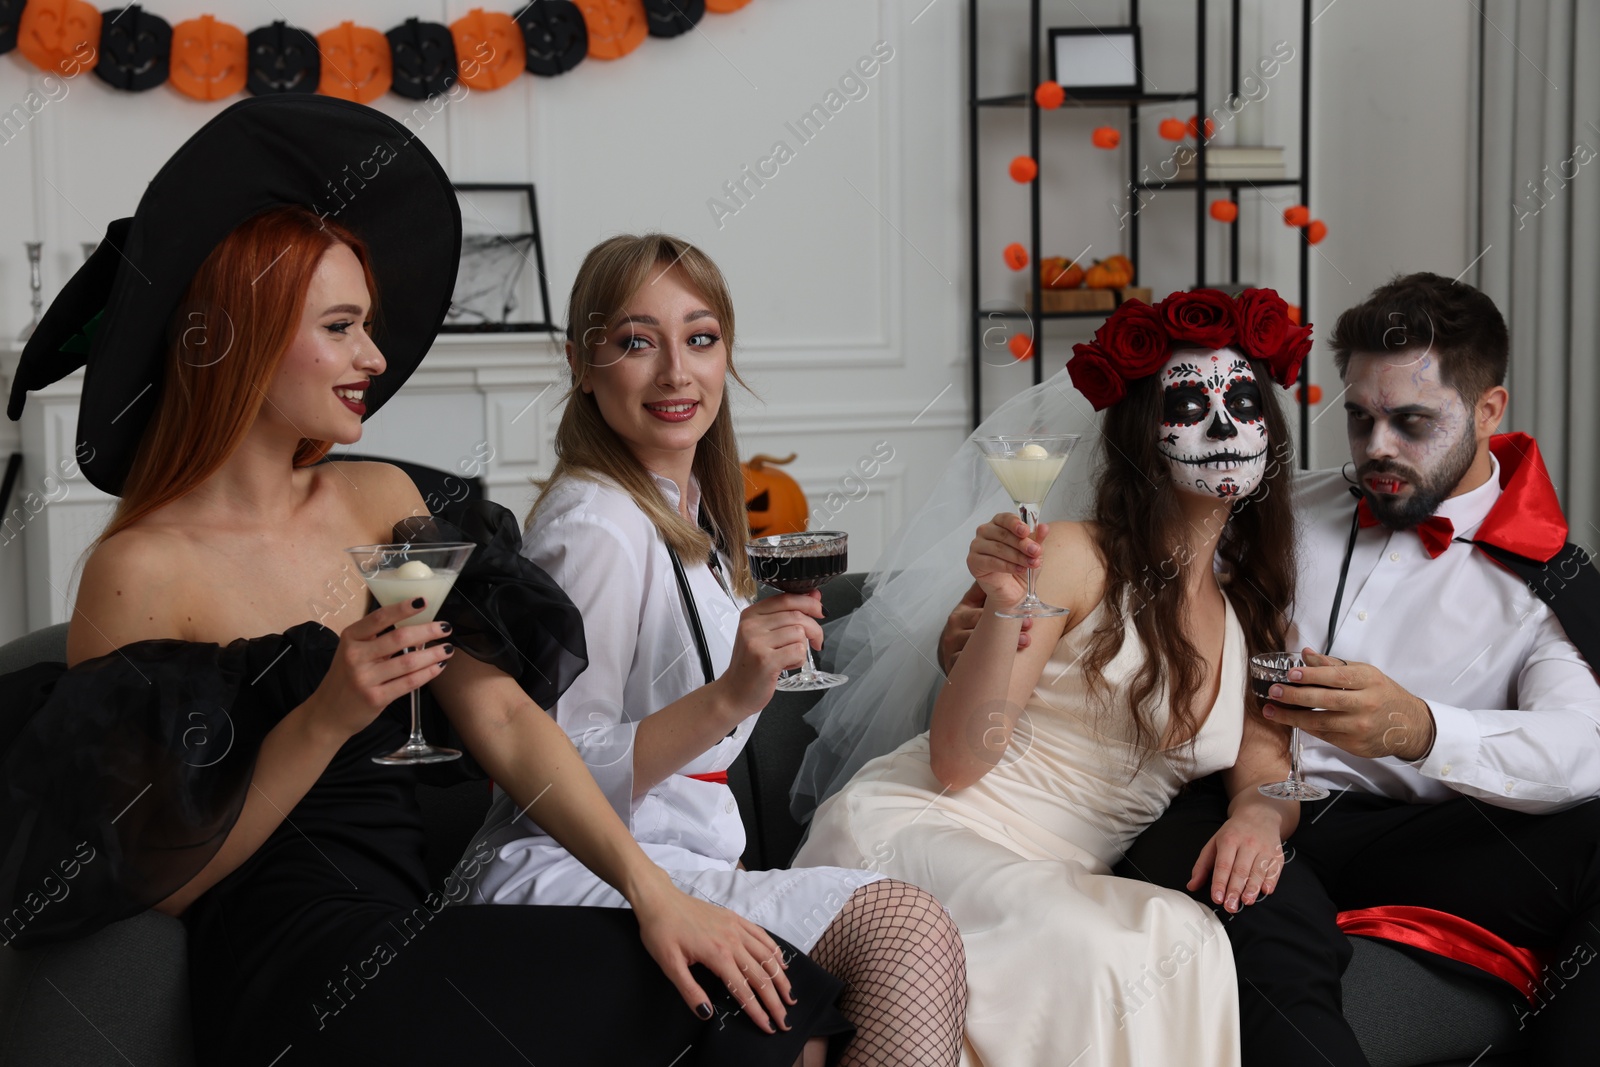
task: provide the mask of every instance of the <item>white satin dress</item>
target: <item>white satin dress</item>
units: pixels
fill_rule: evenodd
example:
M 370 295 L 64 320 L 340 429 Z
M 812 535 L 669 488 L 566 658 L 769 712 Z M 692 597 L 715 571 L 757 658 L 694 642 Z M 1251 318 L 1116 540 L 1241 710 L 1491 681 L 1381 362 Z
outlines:
M 1234 1065 L 1240 1058 L 1236 982 L 1229 938 L 1211 911 L 1181 893 L 1109 873 L 1138 834 L 1158 817 L 1185 782 L 1233 765 L 1241 746 L 1247 666 L 1244 635 L 1228 603 L 1219 694 L 1190 749 L 1152 754 L 1137 772 L 1125 711 L 1102 711 L 1077 664 L 1105 610 L 1099 606 L 1059 643 L 1017 726 L 1006 758 L 975 784 L 953 793 L 944 789 L 930 771 L 927 733 L 872 761 L 819 809 L 795 865 L 858 866 L 921 886 L 935 895 L 954 917 L 965 942 L 970 997 L 963 1062 L 968 1067 L 1125 1067 Z M 1145 653 L 1130 620 L 1122 648 L 1105 670 L 1110 693 L 1121 693 Z

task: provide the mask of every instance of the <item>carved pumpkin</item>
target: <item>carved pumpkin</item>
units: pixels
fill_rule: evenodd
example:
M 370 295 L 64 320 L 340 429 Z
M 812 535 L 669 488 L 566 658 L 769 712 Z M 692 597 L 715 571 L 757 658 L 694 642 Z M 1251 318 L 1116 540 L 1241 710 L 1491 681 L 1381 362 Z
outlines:
M 533 0 L 516 17 L 526 45 L 526 69 L 533 74 L 546 77 L 558 75 L 572 69 L 585 58 L 588 51 L 588 31 L 581 10 L 569 0 Z
M 774 465 L 788 464 L 796 458 L 795 453 L 781 459 L 759 453 L 742 465 L 745 484 L 745 497 L 751 537 L 757 537 L 806 531 L 808 519 L 808 507 L 805 495 L 796 481 Z
M 97 62 L 97 48 L 101 35 L 102 14 L 90 4 L 81 0 L 31 0 L 24 9 L 18 24 L 18 52 L 42 70 L 70 77 Z
M 314 93 L 320 79 L 320 58 L 316 40 L 307 30 L 289 26 L 281 20 L 251 31 L 247 37 L 250 59 L 246 87 L 254 96 L 286 93 Z
M 210 14 L 174 26 L 169 78 L 174 88 L 197 100 L 214 101 L 236 94 L 244 89 L 247 81 L 249 52 L 246 35 L 238 28 L 215 19 Z
M 389 41 L 380 31 L 347 21 L 316 36 L 322 56 L 322 69 L 316 92 L 365 104 L 374 101 L 389 90 L 393 80 Z
M 620 58 L 632 52 L 648 36 L 648 19 L 641 0 L 574 0 L 580 9 L 587 25 L 590 57 L 609 60 Z
M 406 98 L 420 100 L 448 91 L 457 78 L 455 44 L 450 29 L 443 24 L 423 22 L 416 18 L 410 18 L 403 24 L 387 31 L 392 60 L 393 91 Z
M 173 31 L 169 23 L 160 17 L 145 11 L 137 3 L 117 11 L 108 11 L 102 25 L 99 62 L 95 66 L 95 74 L 112 87 L 128 91 L 144 91 L 167 81 Z
M 643 0 L 648 20 L 648 31 L 651 36 L 666 38 L 675 37 L 688 32 L 703 18 L 706 8 L 704 0 Z
M 26 0 L 0 0 L 0 55 L 9 52 L 17 47 L 20 22 Z
M 494 90 L 507 85 L 526 69 L 526 45 L 516 21 L 504 13 L 489 13 L 480 8 L 475 8 L 449 26 L 456 46 L 459 79 L 470 88 L 477 90 Z
M 705 0 L 706 9 L 715 13 L 732 13 L 747 5 L 751 0 Z

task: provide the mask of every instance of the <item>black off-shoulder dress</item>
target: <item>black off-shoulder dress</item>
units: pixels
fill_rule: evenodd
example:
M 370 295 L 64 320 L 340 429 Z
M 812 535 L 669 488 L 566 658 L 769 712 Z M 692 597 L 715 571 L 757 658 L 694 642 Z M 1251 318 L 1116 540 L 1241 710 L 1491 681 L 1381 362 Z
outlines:
M 848 1034 L 849 1025 L 834 1007 L 841 983 L 786 945 L 795 996 L 790 1032 L 767 1036 L 747 1020 L 709 970 L 694 968 L 717 1011 L 710 1023 L 696 1019 L 641 944 L 631 910 L 526 906 L 457 906 L 483 858 L 470 849 L 443 885 L 427 885 L 415 768 L 376 765 L 370 757 L 400 746 L 409 730 L 408 702 L 400 700 L 344 745 L 314 785 L 252 857 L 195 902 L 186 913 L 197 1058 L 201 1064 L 601 1064 L 792 1064 L 807 1036 Z M 219 645 L 165 640 L 140 641 L 73 668 L 43 663 L 0 679 L 6 710 L 0 717 L 0 905 L 12 919 L 6 937 L 18 948 L 70 939 L 142 911 L 188 882 L 219 848 L 245 802 L 261 738 L 320 684 L 339 641 L 335 632 L 311 621 L 276 634 Z M 541 707 L 549 707 L 586 664 L 581 618 L 557 585 L 519 554 L 520 530 L 507 510 L 479 501 L 446 522 L 412 519 L 396 527 L 396 540 L 470 540 L 479 545 L 441 610 L 457 648 L 506 670 Z

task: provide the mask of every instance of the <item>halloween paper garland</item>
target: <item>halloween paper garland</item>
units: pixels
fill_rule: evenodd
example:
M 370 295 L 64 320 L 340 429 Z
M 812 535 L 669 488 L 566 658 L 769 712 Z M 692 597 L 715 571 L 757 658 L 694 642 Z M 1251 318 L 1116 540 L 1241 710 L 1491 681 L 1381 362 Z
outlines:
M 707 12 L 732 13 L 752 0 L 533 0 L 520 6 L 515 15 L 474 8 L 447 26 L 412 17 L 384 32 L 345 21 L 318 34 L 279 20 L 247 32 L 207 13 L 172 24 L 137 3 L 100 12 L 87 0 L 0 0 L 0 54 L 15 50 L 41 70 L 71 78 L 87 67 L 112 88 L 136 93 L 166 83 L 191 98 L 214 102 L 247 90 L 253 94 L 315 92 L 368 104 L 388 91 L 415 100 L 445 92 L 457 81 L 479 92 L 505 87 L 524 72 L 548 78 L 567 72 L 587 58 L 613 60 L 630 54 L 649 36 L 669 39 L 692 31 Z

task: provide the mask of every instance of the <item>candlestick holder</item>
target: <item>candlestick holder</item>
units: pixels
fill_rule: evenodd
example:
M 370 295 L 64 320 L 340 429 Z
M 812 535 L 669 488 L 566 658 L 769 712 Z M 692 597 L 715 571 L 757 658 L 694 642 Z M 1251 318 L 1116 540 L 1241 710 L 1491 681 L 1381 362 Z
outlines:
M 42 242 L 26 241 L 25 246 L 29 260 L 32 318 L 19 334 L 17 340 L 21 342 L 26 342 L 39 324 L 43 309 L 41 265 L 42 255 Z

